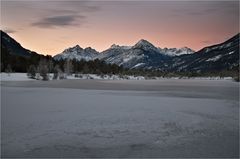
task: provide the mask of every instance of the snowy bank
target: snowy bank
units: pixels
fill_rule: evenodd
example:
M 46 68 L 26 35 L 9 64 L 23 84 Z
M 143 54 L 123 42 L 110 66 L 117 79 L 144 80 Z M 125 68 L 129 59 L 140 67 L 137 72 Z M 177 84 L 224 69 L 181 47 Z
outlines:
M 31 79 L 27 77 L 26 73 L 2 73 L 0 74 L 1 80 L 2 81 L 28 81 L 33 80 L 35 79 Z
M 74 74 L 66 76 L 66 79 L 86 79 L 105 80 L 161 80 L 174 79 L 178 80 L 179 79 L 188 79 L 207 80 L 233 80 L 233 78 L 231 77 L 218 77 L 220 76 L 214 77 L 146 77 L 142 76 L 124 75 L 112 75 L 104 74 L 106 75 L 88 74 Z M 35 79 L 28 78 L 26 73 L 9 73 L 11 74 L 5 73 L 1 73 L 1 81 L 26 81 L 33 80 Z M 49 75 L 48 73 L 49 80 L 53 80 L 53 75 L 51 72 Z

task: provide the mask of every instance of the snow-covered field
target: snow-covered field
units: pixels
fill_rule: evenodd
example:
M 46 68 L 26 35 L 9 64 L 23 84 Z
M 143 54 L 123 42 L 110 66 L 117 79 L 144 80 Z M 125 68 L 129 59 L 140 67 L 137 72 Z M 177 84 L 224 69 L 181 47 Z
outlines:
M 67 158 L 76 157 L 135 157 L 137 158 L 142 157 L 146 158 L 151 157 L 209 157 L 222 158 L 239 157 L 239 83 L 228 80 L 175 80 L 141 80 L 137 81 L 125 80 L 70 80 L 48 81 L 1 81 L 1 131 L 2 139 L 1 143 L 2 157 L 20 157 L 24 158 L 29 157 L 33 158 L 40 157 L 63 157 Z
M 25 81 L 34 80 L 29 78 L 28 78 L 26 73 L 0 73 L 1 81 Z
M 213 80 L 233 80 L 232 77 L 190 77 L 192 78 L 186 77 L 171 77 L 167 78 L 159 77 L 155 77 L 147 78 L 143 76 L 134 76 L 126 75 L 122 76 L 116 75 L 106 75 L 88 74 L 73 74 L 65 77 L 67 78 L 65 79 L 93 79 L 112 80 L 150 80 L 154 79 L 154 80 L 173 79 L 194 79 Z M 26 81 L 35 80 L 33 79 L 28 78 L 26 73 L 0 73 L 0 77 L 1 81 Z M 49 73 L 51 74 L 48 74 L 49 80 L 53 80 L 53 73 Z
M 112 80 L 143 80 L 146 79 L 142 76 L 131 76 L 123 75 L 125 76 L 113 75 L 104 75 L 88 74 L 74 74 L 66 76 L 66 79 L 95 79 Z M 27 73 L 0 73 L 1 81 L 25 81 L 34 80 L 27 77 Z M 53 73 L 50 73 L 48 74 L 49 80 L 53 80 Z

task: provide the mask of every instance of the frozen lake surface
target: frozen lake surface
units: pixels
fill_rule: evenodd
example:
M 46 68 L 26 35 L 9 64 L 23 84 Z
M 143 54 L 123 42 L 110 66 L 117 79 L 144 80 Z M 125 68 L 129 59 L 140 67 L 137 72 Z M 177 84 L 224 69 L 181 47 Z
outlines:
M 174 157 L 213 157 L 218 158 L 223 157 L 228 158 L 232 157 L 239 158 L 239 83 L 225 80 L 212 81 L 210 80 L 184 80 L 128 81 L 74 80 L 50 81 L 36 81 L 1 81 L 1 131 L 2 139 L 1 143 L 2 157 L 94 157 Z

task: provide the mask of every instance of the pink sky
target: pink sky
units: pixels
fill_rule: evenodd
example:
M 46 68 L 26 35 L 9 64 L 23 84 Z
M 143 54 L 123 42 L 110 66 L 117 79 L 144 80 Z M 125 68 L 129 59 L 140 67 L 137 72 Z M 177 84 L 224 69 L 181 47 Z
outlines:
M 139 39 L 145 39 L 159 47 L 176 47 L 178 48 L 186 46 L 191 48 L 197 51 L 203 47 L 225 41 L 239 32 L 239 1 L 182 1 L 151 1 L 139 2 L 127 1 L 123 2 L 111 1 L 90 1 L 92 2 L 76 1 L 72 2 L 66 1 L 9 1 L 1 1 L 1 29 L 17 40 L 24 47 L 42 54 L 47 54 L 54 55 L 61 52 L 65 49 L 73 46 L 77 44 L 84 48 L 90 46 L 98 51 L 102 51 L 108 48 L 113 44 L 126 45 L 134 45 Z

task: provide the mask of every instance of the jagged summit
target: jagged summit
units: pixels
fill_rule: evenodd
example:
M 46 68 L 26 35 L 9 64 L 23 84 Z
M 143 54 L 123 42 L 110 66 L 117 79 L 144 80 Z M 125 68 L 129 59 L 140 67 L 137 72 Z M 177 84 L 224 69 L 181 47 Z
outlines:
M 80 48 L 81 48 L 78 44 L 73 47 Z
M 157 48 L 155 46 L 146 40 L 144 39 L 142 39 L 138 41 L 133 47 L 133 48 L 137 48 L 146 50 L 150 48 Z
M 121 46 L 114 44 L 112 44 L 110 48 L 114 48 L 112 49 L 116 48 L 119 48 Z
M 83 50 L 88 51 L 89 51 L 93 52 L 98 53 L 96 50 L 90 47 L 87 47 Z
M 140 39 L 136 44 L 141 44 L 152 45 L 150 42 L 144 39 Z
M 83 60 L 89 61 L 90 60 L 94 60 L 97 55 L 99 54 L 96 50 L 91 48 L 92 47 L 88 47 L 84 49 L 78 45 L 77 45 L 73 47 L 71 47 L 69 48 L 64 50 L 62 53 L 58 54 L 55 56 L 54 57 L 55 60 L 73 59 L 80 60 L 78 61 Z
M 67 54 L 74 52 L 80 52 L 84 49 L 82 48 L 78 45 L 75 45 L 75 46 L 67 48 L 68 49 L 66 49 L 61 53 L 69 53 Z
M 192 49 L 185 46 L 183 48 L 182 46 L 179 50 L 187 52 L 186 53 L 186 54 L 190 54 L 195 52 L 196 51 Z

